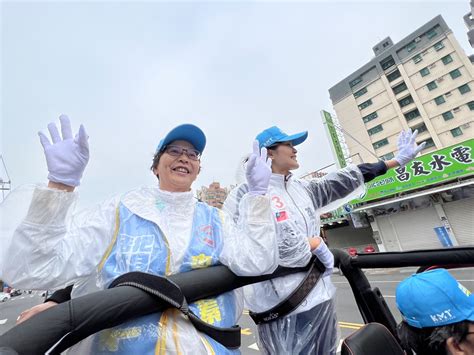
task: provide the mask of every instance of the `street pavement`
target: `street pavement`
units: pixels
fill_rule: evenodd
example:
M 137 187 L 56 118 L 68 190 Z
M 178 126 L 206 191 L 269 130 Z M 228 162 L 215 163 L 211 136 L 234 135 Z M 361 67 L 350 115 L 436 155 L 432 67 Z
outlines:
M 337 288 L 337 310 L 341 339 L 346 337 L 363 325 L 363 321 L 359 313 L 349 285 L 345 278 L 335 273 L 332 277 L 333 282 Z M 401 320 L 399 313 L 396 308 L 395 301 L 395 289 L 399 282 L 416 271 L 416 268 L 405 268 L 401 269 L 374 269 L 366 271 L 366 275 L 373 287 L 378 287 L 381 291 L 397 322 Z M 43 301 L 42 292 L 39 291 L 32 294 L 23 294 L 0 304 L 0 334 L 2 334 L 12 327 L 13 327 L 18 316 L 22 311 L 42 302 Z M 243 355 L 252 355 L 259 354 L 256 338 L 256 328 L 251 319 L 248 315 L 248 311 L 244 311 L 244 314 L 239 322 L 242 329 L 242 344 L 241 351 Z M 470 290 L 474 290 L 474 275 L 472 267 L 471 269 L 465 269 L 451 270 L 451 273 Z
M 23 293 L 23 294 L 11 298 L 5 302 L 0 302 L 0 334 L 2 334 L 8 330 L 15 325 L 16 320 L 22 311 L 42 302 L 43 302 L 42 291 L 33 291 L 32 294 Z

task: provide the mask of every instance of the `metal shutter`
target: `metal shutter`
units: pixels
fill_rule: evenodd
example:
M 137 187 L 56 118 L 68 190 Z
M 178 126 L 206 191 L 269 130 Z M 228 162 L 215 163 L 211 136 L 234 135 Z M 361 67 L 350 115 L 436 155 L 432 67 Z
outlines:
M 439 248 L 443 247 L 437 236 L 434 228 L 442 225 L 434 207 L 428 207 L 415 210 L 401 212 L 389 216 L 396 231 L 399 240 L 403 250 L 426 249 Z
M 474 245 L 474 198 L 468 198 L 443 204 L 443 207 L 452 229 L 459 245 Z
M 377 216 L 376 219 L 379 229 L 380 233 L 380 237 L 387 251 L 400 251 L 400 247 L 398 239 L 389 216 Z

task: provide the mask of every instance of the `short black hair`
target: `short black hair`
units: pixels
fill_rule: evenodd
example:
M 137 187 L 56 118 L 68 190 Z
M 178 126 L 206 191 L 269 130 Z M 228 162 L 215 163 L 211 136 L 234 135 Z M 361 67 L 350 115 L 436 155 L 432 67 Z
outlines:
M 164 148 L 154 154 L 151 167 L 150 168 L 150 169 L 153 173 L 155 168 L 156 169 L 159 163 L 159 161 L 164 152 Z M 157 176 L 158 180 L 159 178 L 158 173 Z
M 446 342 L 451 336 L 457 344 L 461 342 L 468 336 L 470 320 L 469 322 L 468 320 L 448 325 L 437 327 L 416 328 L 403 321 L 398 325 L 397 330 L 398 336 L 404 349 L 413 351 L 418 355 L 447 355 Z

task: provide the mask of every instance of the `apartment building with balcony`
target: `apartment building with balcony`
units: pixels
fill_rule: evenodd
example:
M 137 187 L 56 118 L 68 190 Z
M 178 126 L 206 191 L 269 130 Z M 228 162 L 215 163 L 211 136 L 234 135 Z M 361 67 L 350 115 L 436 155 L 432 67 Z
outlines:
M 462 49 L 451 31 L 441 16 L 438 16 L 396 44 L 388 37 L 373 48 L 375 56 L 371 61 L 328 90 L 341 126 L 355 138 L 345 137 L 351 155 L 358 155 L 361 161 L 370 162 L 375 160 L 374 155 L 382 159 L 392 159 L 395 153 L 398 133 L 403 129 L 419 129 L 418 142 L 427 141 L 424 153 L 446 147 L 462 141 L 474 135 L 474 67 Z
M 370 224 L 371 237 L 381 250 L 405 250 L 421 248 L 436 248 L 460 245 L 474 245 L 472 212 L 474 205 L 474 67 L 442 17 L 437 16 L 395 44 L 389 36 L 373 47 L 374 58 L 328 90 L 353 163 L 369 162 L 392 159 L 397 151 L 397 139 L 400 131 L 410 128 L 418 131 L 417 143 L 427 142 L 416 164 L 395 169 L 376 187 L 383 192 L 376 198 L 354 205 L 353 214 L 365 214 Z M 348 232 L 331 231 L 337 239 L 352 235 Z M 454 150 L 461 150 L 466 154 L 460 161 Z M 453 172 L 443 171 L 448 164 L 456 167 Z M 444 166 L 436 165 L 443 159 L 452 159 Z M 355 243 L 357 238 L 351 238 L 344 243 Z

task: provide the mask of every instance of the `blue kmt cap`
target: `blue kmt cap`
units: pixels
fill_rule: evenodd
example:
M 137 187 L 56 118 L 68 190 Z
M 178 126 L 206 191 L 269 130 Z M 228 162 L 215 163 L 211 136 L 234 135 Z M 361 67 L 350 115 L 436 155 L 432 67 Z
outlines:
M 460 322 L 467 320 L 474 321 L 474 295 L 454 278 L 451 275 L 446 269 L 437 269 L 431 271 L 415 274 L 401 282 L 396 289 L 396 302 L 404 320 L 410 325 L 417 328 L 434 327 L 442 326 Z
M 307 131 L 302 132 L 292 135 L 288 135 L 281 130 L 281 129 L 276 126 L 269 127 L 271 128 L 266 129 L 256 136 L 256 138 L 259 142 L 259 146 L 260 148 L 264 147 L 268 147 L 276 143 L 285 142 L 291 142 L 295 146 L 305 141 L 308 135 Z
M 156 149 L 156 153 L 160 151 L 169 144 L 174 141 L 179 140 L 187 141 L 193 145 L 195 149 L 202 153 L 205 147 L 206 143 L 206 137 L 202 130 L 196 126 L 192 124 L 183 124 L 176 127 L 169 132 L 159 143 Z

